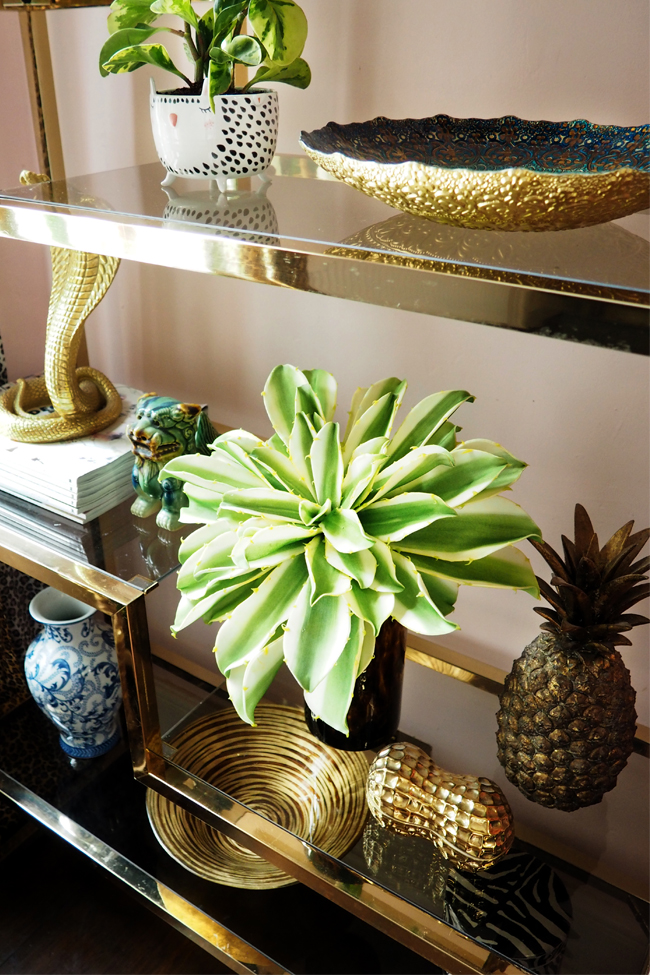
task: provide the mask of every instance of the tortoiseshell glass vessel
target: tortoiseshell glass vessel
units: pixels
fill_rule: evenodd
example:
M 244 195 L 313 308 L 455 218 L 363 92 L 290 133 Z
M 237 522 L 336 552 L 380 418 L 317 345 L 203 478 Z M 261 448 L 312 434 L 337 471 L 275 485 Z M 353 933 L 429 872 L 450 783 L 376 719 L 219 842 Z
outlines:
M 399 725 L 406 644 L 406 629 L 396 620 L 389 618 L 384 622 L 376 639 L 374 656 L 367 668 L 357 679 L 347 718 L 349 733 L 348 737 L 313 715 L 309 707 L 305 705 L 305 717 L 310 731 L 322 742 L 335 748 L 351 751 L 359 751 L 379 748 L 394 739 Z

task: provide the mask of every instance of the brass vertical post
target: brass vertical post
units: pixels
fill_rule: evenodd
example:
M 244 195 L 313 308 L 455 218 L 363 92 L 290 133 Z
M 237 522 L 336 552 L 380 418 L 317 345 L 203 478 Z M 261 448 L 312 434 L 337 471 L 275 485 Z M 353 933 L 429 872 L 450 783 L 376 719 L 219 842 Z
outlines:
M 65 180 L 65 172 L 48 32 L 45 10 L 20 10 L 20 21 L 25 61 L 40 170 L 52 180 Z

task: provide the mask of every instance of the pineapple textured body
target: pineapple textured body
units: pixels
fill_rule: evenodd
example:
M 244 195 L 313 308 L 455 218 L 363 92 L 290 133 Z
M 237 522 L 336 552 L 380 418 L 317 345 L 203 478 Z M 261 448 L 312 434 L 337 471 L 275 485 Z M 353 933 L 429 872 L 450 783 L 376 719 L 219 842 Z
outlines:
M 613 647 L 602 644 L 576 644 L 559 633 L 542 632 L 525 650 L 506 679 L 498 716 L 498 757 L 509 779 L 528 798 L 544 806 L 570 811 L 600 802 L 604 794 L 615 787 L 617 777 L 632 751 L 636 724 L 635 697 L 629 674 L 618 651 Z

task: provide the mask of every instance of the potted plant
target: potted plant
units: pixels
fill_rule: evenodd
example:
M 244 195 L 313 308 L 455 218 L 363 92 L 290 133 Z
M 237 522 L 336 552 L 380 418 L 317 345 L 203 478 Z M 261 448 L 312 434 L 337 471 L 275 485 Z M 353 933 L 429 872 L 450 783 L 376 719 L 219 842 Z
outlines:
M 256 86 L 269 82 L 281 82 L 305 89 L 311 81 L 310 68 L 301 56 L 307 35 L 307 21 L 303 10 L 292 0 L 217 0 L 201 18 L 188 0 L 114 0 L 108 20 L 109 37 L 99 55 L 101 75 L 129 72 L 149 64 L 162 68 L 183 82 L 182 86 L 157 93 L 152 80 L 150 103 L 154 139 L 160 160 L 167 170 L 166 186 L 179 175 L 191 178 L 216 178 L 222 190 L 228 178 L 264 173 L 272 161 L 277 140 L 278 112 L 277 92 Z M 160 40 L 151 43 L 154 34 L 172 34 L 181 38 L 191 67 L 180 69 Z M 235 80 L 235 65 L 258 68 L 253 78 L 238 89 Z M 162 25 L 159 18 L 171 14 L 179 18 L 178 27 Z M 245 22 L 250 26 L 251 34 L 244 33 Z
M 302 371 L 288 364 L 274 368 L 264 388 L 265 407 L 276 433 L 265 442 L 241 429 L 222 434 L 213 444 L 211 456 L 188 455 L 171 460 L 159 475 L 181 479 L 189 501 L 180 518 L 203 525 L 182 541 L 178 585 L 182 595 L 172 630 L 174 634 L 196 620 L 222 621 L 215 647 L 217 665 L 225 676 L 232 702 L 243 720 L 254 724 L 254 710 L 284 660 L 303 689 L 309 711 L 342 736 L 349 734 L 348 715 L 356 683 L 371 662 L 380 631 L 400 624 L 422 634 L 438 635 L 458 628 L 449 618 L 460 584 L 522 589 L 538 597 L 538 585 L 528 560 L 512 544 L 527 537 L 541 538 L 538 527 L 520 507 L 499 494 L 519 477 L 525 465 L 497 444 L 484 439 L 457 444 L 457 426 L 448 419 L 462 403 L 474 400 L 468 392 L 455 390 L 430 395 L 413 408 L 391 439 L 392 425 L 407 383 L 391 377 L 355 394 L 342 441 L 334 417 L 337 389 L 333 376 L 321 370 Z

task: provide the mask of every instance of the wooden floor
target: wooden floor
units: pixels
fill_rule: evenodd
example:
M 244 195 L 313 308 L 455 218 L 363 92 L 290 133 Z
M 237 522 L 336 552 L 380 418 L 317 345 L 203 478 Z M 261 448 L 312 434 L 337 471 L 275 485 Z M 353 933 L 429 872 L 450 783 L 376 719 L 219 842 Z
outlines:
M 43 831 L 32 840 L 20 847 L 0 863 L 0 975 L 155 975 L 207 975 L 231 971 L 168 925 L 135 900 L 100 868 L 53 834 Z

